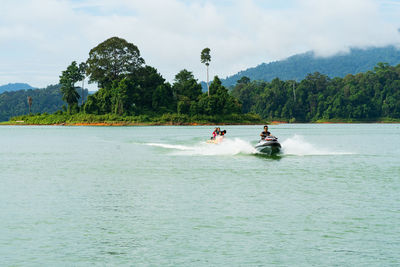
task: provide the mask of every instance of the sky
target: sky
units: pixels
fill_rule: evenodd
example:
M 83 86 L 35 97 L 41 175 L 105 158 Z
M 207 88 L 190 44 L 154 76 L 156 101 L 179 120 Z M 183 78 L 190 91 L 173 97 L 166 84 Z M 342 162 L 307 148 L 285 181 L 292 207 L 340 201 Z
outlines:
M 221 79 L 250 67 L 286 58 L 292 55 L 312 50 L 319 56 L 325 57 L 348 52 L 351 47 L 365 48 L 392 45 L 400 47 L 400 0 L 207 0 L 26 0 L 2 0 L 0 7 L 0 85 L 10 83 L 23 82 L 39 88 L 58 83 L 60 74 L 73 61 L 81 62 L 87 60 L 89 51 L 97 45 L 110 37 L 117 36 L 135 44 L 148 65 L 155 67 L 167 81 L 173 82 L 174 77 L 182 68 L 191 71 L 199 81 L 206 79 L 206 68 L 200 61 L 201 50 L 206 47 L 211 48 L 210 76 L 218 75 Z M 91 85 L 90 89 L 94 90 L 97 85 Z

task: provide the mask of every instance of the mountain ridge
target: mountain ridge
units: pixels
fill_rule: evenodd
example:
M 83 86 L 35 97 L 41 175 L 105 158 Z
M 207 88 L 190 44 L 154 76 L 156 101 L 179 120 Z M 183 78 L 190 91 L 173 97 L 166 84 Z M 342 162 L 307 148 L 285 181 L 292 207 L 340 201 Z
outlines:
M 253 80 L 272 81 L 275 77 L 284 80 L 294 80 L 299 81 L 303 79 L 310 73 L 318 72 L 327 75 L 331 78 L 338 77 L 343 77 L 349 74 L 355 74 L 371 70 L 380 62 L 389 63 L 389 65 L 395 65 L 400 63 L 400 49 L 392 45 L 383 47 L 374 47 L 365 49 L 359 48 L 352 48 L 349 53 L 343 54 L 338 54 L 328 57 L 317 57 L 313 51 L 309 51 L 304 53 L 294 55 L 282 60 L 266 63 L 262 63 L 255 67 L 249 68 L 227 77 L 221 80 L 224 85 L 230 87 L 236 84 L 236 81 L 245 76 Z
M 26 83 L 7 83 L 9 84 L 1 85 L 0 88 L 0 93 L 6 92 L 6 91 L 10 92 L 22 90 L 37 89 Z
M 29 107 L 27 98 L 31 96 L 32 100 L 31 113 L 53 113 L 57 111 L 62 109 L 65 103 L 62 99 L 62 95 L 60 89 L 61 85 L 57 84 L 55 85 L 50 85 L 45 88 L 38 89 L 38 88 L 29 89 L 25 90 L 7 91 L 0 93 L 0 122 L 9 120 L 11 117 L 20 115 L 29 114 Z M 89 91 L 85 88 L 84 93 L 86 99 Z M 82 94 L 80 88 L 77 90 L 78 94 Z

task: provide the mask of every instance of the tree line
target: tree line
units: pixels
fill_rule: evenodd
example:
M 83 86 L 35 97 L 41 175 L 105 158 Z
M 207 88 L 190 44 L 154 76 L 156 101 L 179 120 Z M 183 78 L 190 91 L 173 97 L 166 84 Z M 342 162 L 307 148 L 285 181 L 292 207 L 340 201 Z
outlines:
M 88 60 L 78 65 L 74 60 L 60 76 L 61 91 L 63 99 L 68 105 L 68 113 L 79 112 L 98 115 L 109 114 L 116 114 L 126 116 L 145 114 L 155 114 L 174 113 L 192 115 L 220 115 L 241 113 L 241 103 L 229 93 L 228 89 L 222 85 L 220 79 L 216 76 L 209 86 L 208 93 L 202 93 L 202 88 L 191 72 L 185 69 L 176 74 L 172 85 L 165 80 L 155 67 L 145 65 L 145 61 L 141 56 L 137 46 L 121 38 L 113 37 L 106 40 L 90 50 Z M 86 76 L 90 83 L 97 83 L 100 88 L 97 92 L 89 96 L 84 104 L 78 108 L 79 95 L 76 90 L 76 83 L 83 80 Z M 210 49 L 206 48 L 201 53 L 201 62 L 208 67 L 211 60 Z
M 264 118 L 271 120 L 280 120 L 292 122 L 311 122 L 321 120 L 360 120 L 371 121 L 383 118 L 400 118 L 400 65 L 391 66 L 386 63 L 378 63 L 374 70 L 354 75 L 350 74 L 342 78 L 331 78 L 318 72 L 308 75 L 300 83 L 293 80 L 283 81 L 277 78 L 270 82 L 258 81 L 252 81 L 247 77 L 242 77 L 232 89 L 232 95 L 238 98 L 242 104 L 243 113 L 252 112 L 259 114 Z
M 246 113 L 257 114 L 268 120 L 279 120 L 291 122 L 311 122 L 325 120 L 360 120 L 371 121 L 383 118 L 400 119 L 400 65 L 394 67 L 381 62 L 371 71 L 354 75 L 349 74 L 343 78 L 330 78 L 326 75 L 315 72 L 299 82 L 292 80 L 284 81 L 276 78 L 270 82 L 260 81 L 252 81 L 247 77 L 243 77 L 229 90 L 223 86 L 217 75 L 209 85 L 207 76 L 207 92 L 203 93 L 202 88 L 191 72 L 185 69 L 176 74 L 172 83 L 167 82 L 155 68 L 146 64 L 137 46 L 117 37 L 111 37 L 90 50 L 88 60 L 79 64 L 74 61 L 61 73 L 59 92 L 67 105 L 60 113 L 69 114 L 114 115 L 122 117 L 143 115 L 155 117 L 165 114 L 175 114 L 187 116 L 221 116 Z M 99 88 L 97 92 L 87 97 L 85 102 L 81 97 L 84 84 L 80 87 L 76 85 L 86 79 L 91 83 L 97 83 Z M 201 50 L 200 61 L 208 68 L 211 59 L 209 47 Z M 32 111 L 35 112 L 35 97 L 32 98 Z M 28 105 L 25 97 L 23 109 L 27 109 Z M 237 116 L 239 123 L 241 117 Z

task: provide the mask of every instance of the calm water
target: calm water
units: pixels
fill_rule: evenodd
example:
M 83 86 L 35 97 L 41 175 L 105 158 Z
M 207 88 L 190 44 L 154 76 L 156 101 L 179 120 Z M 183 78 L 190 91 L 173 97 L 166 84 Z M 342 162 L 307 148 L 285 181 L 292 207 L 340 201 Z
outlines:
M 0 266 L 105 266 L 269 266 L 395 266 L 400 264 L 400 124 L 326 125 L 272 125 L 269 130 L 279 138 L 284 150 L 283 154 L 275 159 L 254 154 L 253 148 L 262 126 L 226 126 L 227 138 L 222 145 L 211 145 L 204 142 L 211 134 L 213 127 L 25 127 L 0 126 Z

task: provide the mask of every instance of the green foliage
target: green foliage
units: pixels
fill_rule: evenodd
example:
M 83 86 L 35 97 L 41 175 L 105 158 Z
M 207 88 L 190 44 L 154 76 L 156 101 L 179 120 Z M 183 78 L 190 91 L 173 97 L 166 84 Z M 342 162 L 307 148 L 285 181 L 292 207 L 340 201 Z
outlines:
M 100 88 L 95 94 L 89 97 L 84 107 L 84 111 L 87 113 L 98 114 L 105 114 L 110 113 L 131 115 L 155 111 L 162 111 L 174 109 L 175 103 L 173 98 L 171 86 L 165 82 L 165 79 L 159 74 L 155 68 L 146 65 L 145 67 L 139 68 L 135 74 L 125 77 L 120 80 L 118 79 L 113 81 L 111 86 L 109 87 Z
M 350 74 L 342 78 L 330 78 L 326 75 L 316 72 L 309 74 L 299 82 L 292 80 L 286 81 L 276 78 L 270 82 L 252 81 L 247 77 L 240 78 L 230 92 L 216 75 L 209 87 L 209 95 L 201 92 L 201 86 L 190 71 L 184 69 L 177 74 L 172 87 L 153 66 L 145 66 L 137 47 L 117 37 L 112 37 L 91 50 L 87 64 L 72 62 L 60 77 L 62 97 L 67 104 L 68 108 L 59 103 L 57 112 L 53 114 L 41 114 L 12 118 L 15 122 L 19 120 L 29 124 L 89 123 L 146 124 L 235 123 L 260 123 L 262 119 L 295 122 L 335 121 L 369 121 L 383 119 L 388 120 L 400 120 L 400 65 L 393 67 L 385 63 L 380 63 L 371 71 L 354 75 Z M 28 94 L 15 93 L 19 100 L 15 103 L 11 93 L 0 94 L 0 117 L 27 113 L 28 108 L 27 96 L 32 98 L 32 112 L 37 112 L 36 105 L 43 98 L 35 96 L 30 89 Z M 84 79 L 85 69 L 92 81 L 98 82 L 101 87 L 95 94 L 89 96 L 85 104 L 79 108 L 78 101 L 79 96 L 74 83 Z M 202 51 L 202 62 L 208 64 L 211 58 L 207 49 Z M 2 104 L 12 110 L 23 110 L 23 112 L 2 114 Z M 43 110 L 43 112 L 51 113 L 56 110 Z M 62 99 L 58 90 L 58 99 Z
M 154 67 L 148 66 L 142 66 L 145 62 L 140 56 L 139 49 L 134 45 L 120 38 L 114 37 L 101 43 L 90 51 L 88 60 L 77 67 L 75 62 L 63 73 L 61 81 L 65 84 L 63 92 L 69 106 L 73 107 L 75 99 L 69 97 L 70 90 L 76 80 L 71 73 L 79 73 L 78 70 L 85 69 L 91 82 L 98 82 L 100 89 L 88 98 L 82 109 L 83 113 L 97 115 L 115 114 L 121 116 L 144 116 L 155 117 L 161 114 L 175 114 L 192 116 L 195 115 L 225 115 L 233 113 L 240 113 L 241 106 L 238 100 L 231 96 L 227 89 L 223 86 L 217 76 L 212 84 L 212 95 L 207 99 L 202 93 L 202 88 L 191 72 L 185 69 L 179 72 L 176 76 L 172 86 L 162 77 Z M 201 60 L 208 66 L 211 59 L 209 48 L 202 50 Z
M 176 107 L 173 95 L 173 91 L 171 86 L 169 83 L 165 83 L 158 86 L 157 87 L 153 94 L 152 99 L 152 109 L 158 113 L 163 113 L 172 112 L 176 110 Z
M 238 81 L 237 79 L 237 84 L 247 84 L 251 81 L 250 78 L 246 77 L 248 76 L 245 76 L 241 77 Z
M 220 79 L 216 75 L 213 81 L 210 86 L 210 96 L 203 94 L 198 97 L 198 101 L 192 104 L 191 111 L 191 115 L 197 114 L 212 115 L 216 114 L 220 115 L 236 113 L 241 113 L 241 105 L 236 98 L 229 94 L 228 90 L 222 85 Z
M 177 108 L 178 114 L 189 114 L 189 112 L 191 108 L 192 103 L 189 98 L 185 96 L 181 96 L 181 97 L 177 104 Z
M 72 125 L 76 124 L 113 125 L 146 125 L 169 124 L 173 125 L 192 124 L 208 124 L 212 123 L 239 124 L 257 124 L 264 123 L 258 115 L 254 114 L 240 114 L 218 115 L 199 115 L 191 116 L 186 114 L 168 113 L 160 115 L 151 116 L 143 114 L 136 116 L 121 116 L 117 114 L 109 114 L 99 115 L 79 113 L 77 114 L 71 114 L 60 112 L 52 114 L 47 114 L 25 115 L 13 117 L 8 123 L 14 124 L 53 125 Z
M 61 85 L 51 85 L 44 89 L 36 89 L 22 90 L 11 92 L 5 92 L 0 95 L 0 121 L 5 121 L 10 119 L 10 117 L 15 116 L 21 115 L 29 113 L 29 107 L 27 99 L 30 96 L 32 99 L 31 113 L 42 113 L 46 112 L 50 114 L 62 109 L 63 103 L 62 96 L 60 90 Z M 87 95 L 88 91 L 84 89 L 84 94 Z
M 78 92 L 76 90 L 75 83 L 83 79 L 85 77 L 84 76 L 81 69 L 80 69 L 75 61 L 73 61 L 62 74 L 60 77 L 60 83 L 61 87 L 62 99 L 68 104 L 68 108 L 70 111 L 71 106 L 76 105 L 77 105 L 79 97 L 80 97 Z
M 173 88 L 174 93 L 178 99 L 179 100 L 183 99 L 181 98 L 186 98 L 190 100 L 188 101 L 193 101 L 197 99 L 200 94 L 201 96 L 202 90 L 201 85 L 196 82 L 198 81 L 194 78 L 193 73 L 184 69 L 177 74 L 176 74 L 173 86 L 172 88 Z
M 131 78 L 133 83 L 137 85 L 133 90 L 134 98 L 133 102 L 139 112 L 147 111 L 151 111 L 153 107 L 153 95 L 157 88 L 165 83 L 165 79 L 158 72 L 154 67 L 148 66 L 143 67 L 145 68 L 140 68 L 136 75 Z
M 210 48 L 204 48 L 201 53 L 201 63 L 206 64 L 204 65 L 209 66 L 209 62 L 211 61 Z
M 306 122 L 340 120 L 372 121 L 381 118 L 400 118 L 400 65 L 393 67 L 387 64 L 380 63 L 371 71 L 354 75 L 349 74 L 343 78 L 330 78 L 317 72 L 309 75 L 299 83 L 292 81 L 283 81 L 279 79 L 275 79 L 270 82 L 261 82 L 239 83 L 232 89 L 232 94 L 243 103 L 243 112 L 254 112 L 269 120 L 280 120 L 294 122 Z
M 97 82 L 101 88 L 110 87 L 115 80 L 119 81 L 123 78 L 133 74 L 145 63 L 144 59 L 140 55 L 140 51 L 134 44 L 130 43 L 123 39 L 116 37 L 112 37 L 101 43 L 94 48 L 90 50 L 88 59 L 86 63 L 87 67 L 86 71 L 89 76 L 89 82 Z
M 122 115 L 125 111 L 129 109 L 128 91 L 129 89 L 129 81 L 125 78 L 119 82 L 115 81 L 111 89 L 111 111 L 112 113 Z

